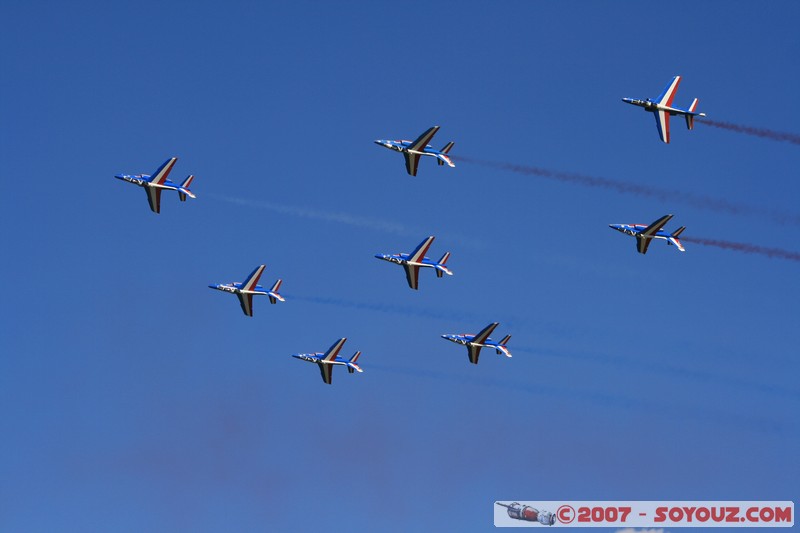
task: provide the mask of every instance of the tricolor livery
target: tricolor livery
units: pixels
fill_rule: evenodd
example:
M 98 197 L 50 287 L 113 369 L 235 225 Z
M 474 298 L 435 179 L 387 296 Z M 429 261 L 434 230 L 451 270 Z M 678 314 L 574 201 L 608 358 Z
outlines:
M 451 167 L 456 167 L 448 155 L 454 144 L 453 142 L 449 142 L 440 150 L 435 150 L 428 144 L 439 129 L 439 126 L 433 126 L 427 130 L 414 141 L 404 140 L 376 140 L 375 143 L 389 149 L 401 152 L 404 156 L 408 174 L 412 176 L 416 176 L 420 157 L 425 156 L 436 157 L 439 166 L 446 164 Z
M 347 339 L 342 338 L 338 340 L 324 353 L 293 354 L 292 357 L 309 362 L 316 363 L 319 367 L 323 381 L 327 384 L 331 384 L 332 380 L 332 370 L 334 365 L 342 365 L 347 367 L 348 373 L 363 372 L 357 362 L 362 352 L 358 351 L 348 360 L 343 359 L 337 356 Z
M 640 224 L 610 224 L 609 227 L 626 234 L 636 237 L 636 245 L 639 253 L 645 254 L 652 240 L 657 239 L 666 240 L 669 245 L 675 245 L 682 252 L 686 252 L 678 237 L 686 228 L 682 226 L 670 234 L 662 230 L 664 226 L 673 216 L 671 213 L 660 218 L 647 226 Z
M 436 272 L 437 277 L 441 278 L 443 274 L 452 275 L 452 273 L 445 265 L 450 256 L 450 252 L 445 253 L 437 263 L 424 256 L 435 238 L 434 236 L 429 236 L 410 254 L 405 253 L 397 254 L 375 254 L 376 258 L 402 265 L 405 270 L 408 283 L 410 288 L 418 290 L 418 280 L 420 268 L 434 268 Z
M 197 197 L 188 189 L 195 176 L 189 175 L 179 186 L 168 179 L 168 176 L 178 158 L 173 157 L 161 165 L 152 176 L 144 174 L 134 175 L 129 175 L 125 174 L 115 175 L 115 178 L 129 182 L 144 188 L 151 210 L 156 213 L 160 213 L 161 193 L 164 190 L 174 190 L 178 191 L 180 201 L 185 201 L 187 196 L 193 198 Z
M 260 265 L 251 273 L 243 283 L 235 282 L 224 284 L 219 284 L 209 285 L 209 288 L 231 293 L 236 294 L 240 302 L 241 307 L 245 315 L 253 317 L 253 295 L 267 295 L 271 303 L 275 304 L 279 301 L 285 301 L 283 297 L 278 293 L 282 280 L 278 279 L 269 291 L 257 284 L 265 268 L 265 265 Z
M 688 109 L 682 109 L 672 106 L 674 98 L 681 80 L 681 76 L 675 76 L 669 84 L 664 90 L 654 101 L 649 99 L 644 100 L 629 98 L 622 98 L 624 102 L 644 108 L 644 110 L 650 112 L 654 115 L 661 140 L 665 143 L 670 143 L 670 116 L 681 115 L 685 117 L 686 123 L 689 130 L 693 129 L 694 121 L 694 116 L 706 116 L 705 114 L 696 112 L 698 101 L 696 97 Z
M 468 354 L 470 362 L 477 365 L 481 348 L 485 347 L 495 349 L 497 354 L 513 357 L 506 346 L 512 335 L 508 335 L 498 342 L 492 340 L 489 336 L 500 323 L 492 323 L 487 326 L 478 334 L 448 334 L 442 335 L 442 338 L 455 343 L 465 345 L 468 350 Z

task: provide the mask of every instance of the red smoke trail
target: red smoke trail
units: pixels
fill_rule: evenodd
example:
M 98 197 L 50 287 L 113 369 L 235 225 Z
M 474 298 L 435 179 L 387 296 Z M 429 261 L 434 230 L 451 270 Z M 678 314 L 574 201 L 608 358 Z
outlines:
M 548 169 L 541 167 L 479 160 L 463 156 L 451 156 L 455 160 L 517 173 L 536 176 L 563 182 L 568 182 L 590 187 L 603 188 L 622 193 L 657 198 L 663 201 L 678 202 L 690 205 L 702 209 L 738 215 L 751 215 L 768 217 L 782 224 L 789 224 L 800 225 L 800 215 L 777 212 L 769 209 L 731 203 L 724 200 L 682 191 L 665 189 L 601 177 L 578 174 Z
M 779 141 L 784 141 L 800 145 L 800 135 L 784 132 L 780 132 L 762 128 L 758 128 L 719 121 L 716 121 L 703 118 L 697 118 L 696 122 L 714 127 L 769 139 Z
M 739 251 L 745 253 L 750 253 L 764 255 L 773 258 L 793 260 L 800 261 L 800 253 L 776 248 L 765 247 L 744 243 L 740 243 L 720 240 L 681 236 L 680 240 L 686 242 L 690 242 L 706 246 L 712 246 L 724 249 Z

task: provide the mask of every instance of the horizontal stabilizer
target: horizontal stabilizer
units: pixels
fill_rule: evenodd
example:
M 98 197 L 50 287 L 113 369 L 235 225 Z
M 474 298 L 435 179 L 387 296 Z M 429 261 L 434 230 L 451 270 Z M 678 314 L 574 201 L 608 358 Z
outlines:
M 449 158 L 445 157 L 437 157 L 437 161 L 438 165 L 442 166 L 447 162 L 450 166 L 454 166 Z M 454 145 L 454 142 L 449 142 L 439 151 L 443 154 L 448 154 Z
M 441 154 L 436 154 L 437 161 L 439 166 L 443 166 L 445 164 L 452 168 L 455 168 L 455 164 L 452 161 L 447 155 Z
M 685 226 L 681 226 L 681 227 L 674 231 L 671 235 L 672 237 L 677 238 L 686 228 Z
M 363 369 L 358 365 L 356 363 L 361 354 L 361 351 L 357 351 L 346 364 L 349 373 L 357 372 L 362 373 Z
M 668 240 L 669 243 L 676 246 L 681 252 L 685 252 L 685 249 L 682 244 L 678 239 L 673 237 L 669 237 Z
M 512 335 L 508 335 L 502 339 L 498 344 L 495 352 L 499 355 L 504 355 L 507 357 L 512 357 L 512 356 L 506 345 L 509 341 Z
M 453 274 L 445 265 L 450 256 L 450 252 L 446 252 L 438 262 L 435 268 L 437 277 L 441 278 L 445 273 L 449 275 Z
M 268 292 L 269 299 L 271 304 L 275 304 L 279 301 L 284 302 L 285 300 L 278 292 L 279 289 L 282 283 L 282 279 L 278 279 L 272 287 Z
M 189 189 L 191 184 L 194 179 L 194 175 L 189 175 L 178 188 L 179 199 L 183 202 L 186 201 L 187 196 L 193 198 L 197 198 Z

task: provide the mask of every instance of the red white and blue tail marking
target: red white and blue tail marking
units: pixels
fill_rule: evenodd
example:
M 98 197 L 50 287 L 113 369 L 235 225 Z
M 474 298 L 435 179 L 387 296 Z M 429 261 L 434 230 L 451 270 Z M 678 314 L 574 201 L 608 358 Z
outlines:
M 352 372 L 356 371 L 360 373 L 363 373 L 363 369 L 358 365 L 356 363 L 361 354 L 361 351 L 357 351 L 346 364 L 349 373 L 354 373 Z
M 437 277 L 441 278 L 443 275 L 445 273 L 452 276 L 452 273 L 445 265 L 450 256 L 450 252 L 446 252 L 438 262 L 435 268 Z
M 178 188 L 179 196 L 180 201 L 185 201 L 187 196 L 193 198 L 197 198 L 189 189 L 189 187 L 192 182 L 194 178 L 194 175 L 189 175 L 184 181 Z
M 496 351 L 498 355 L 502 354 L 510 358 L 512 356 L 506 345 L 509 341 L 512 335 L 507 335 L 498 343 L 496 347 Z
M 271 304 L 275 304 L 279 301 L 284 302 L 285 300 L 278 292 L 279 289 L 282 283 L 282 279 L 278 279 L 273 286 L 268 292 L 268 294 Z

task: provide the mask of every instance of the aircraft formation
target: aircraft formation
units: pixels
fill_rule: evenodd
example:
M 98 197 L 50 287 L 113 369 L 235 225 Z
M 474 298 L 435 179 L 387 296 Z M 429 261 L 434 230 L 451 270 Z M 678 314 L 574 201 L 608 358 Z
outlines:
M 688 129 L 693 129 L 695 116 L 706 116 L 696 111 L 698 98 L 685 110 L 672 105 L 681 77 L 676 75 L 656 100 L 623 98 L 624 102 L 641 107 L 654 115 L 660 138 L 665 144 L 670 142 L 670 116 L 684 115 Z M 150 210 L 160 214 L 162 190 L 176 190 L 180 201 L 184 202 L 187 197 L 196 198 L 189 188 L 195 176 L 191 174 L 179 185 L 167 179 L 178 158 L 172 157 L 166 161 L 152 174 L 118 174 L 114 177 L 145 189 Z M 440 127 L 432 126 L 414 140 L 375 140 L 376 144 L 403 154 L 407 173 L 416 177 L 421 157 L 434 157 L 440 166 L 456 167 L 449 155 L 455 143 L 449 142 L 438 151 L 429 144 Z M 437 262 L 425 257 L 436 236 L 428 236 L 411 253 L 375 254 L 375 258 L 403 266 L 408 286 L 414 290 L 419 290 L 419 273 L 421 268 L 432 268 L 438 278 L 454 275 L 446 265 L 451 253 L 446 251 Z M 209 284 L 209 288 L 237 295 L 243 314 L 253 317 L 253 297 L 258 295 L 267 296 L 272 305 L 286 300 L 278 293 L 283 279 L 278 279 L 269 290 L 258 283 L 267 265 L 262 264 L 256 267 L 243 282 Z M 637 251 L 645 255 L 652 240 L 664 240 L 682 252 L 686 251 L 678 238 L 686 228 L 682 226 L 670 234 L 662 229 L 674 216 L 668 213 L 650 224 L 609 224 L 611 228 L 636 238 Z M 512 357 L 507 345 L 512 335 L 507 335 L 498 342 L 489 337 L 498 326 L 499 322 L 492 322 L 476 334 L 444 334 L 440 336 L 449 341 L 466 346 L 470 363 L 477 365 L 482 348 L 494 349 L 497 355 Z M 291 354 L 296 359 L 317 364 L 324 383 L 331 384 L 333 366 L 345 366 L 350 374 L 364 372 L 357 363 L 362 351 L 358 351 L 349 359 L 340 358 L 339 353 L 348 338 L 340 338 L 325 352 Z

